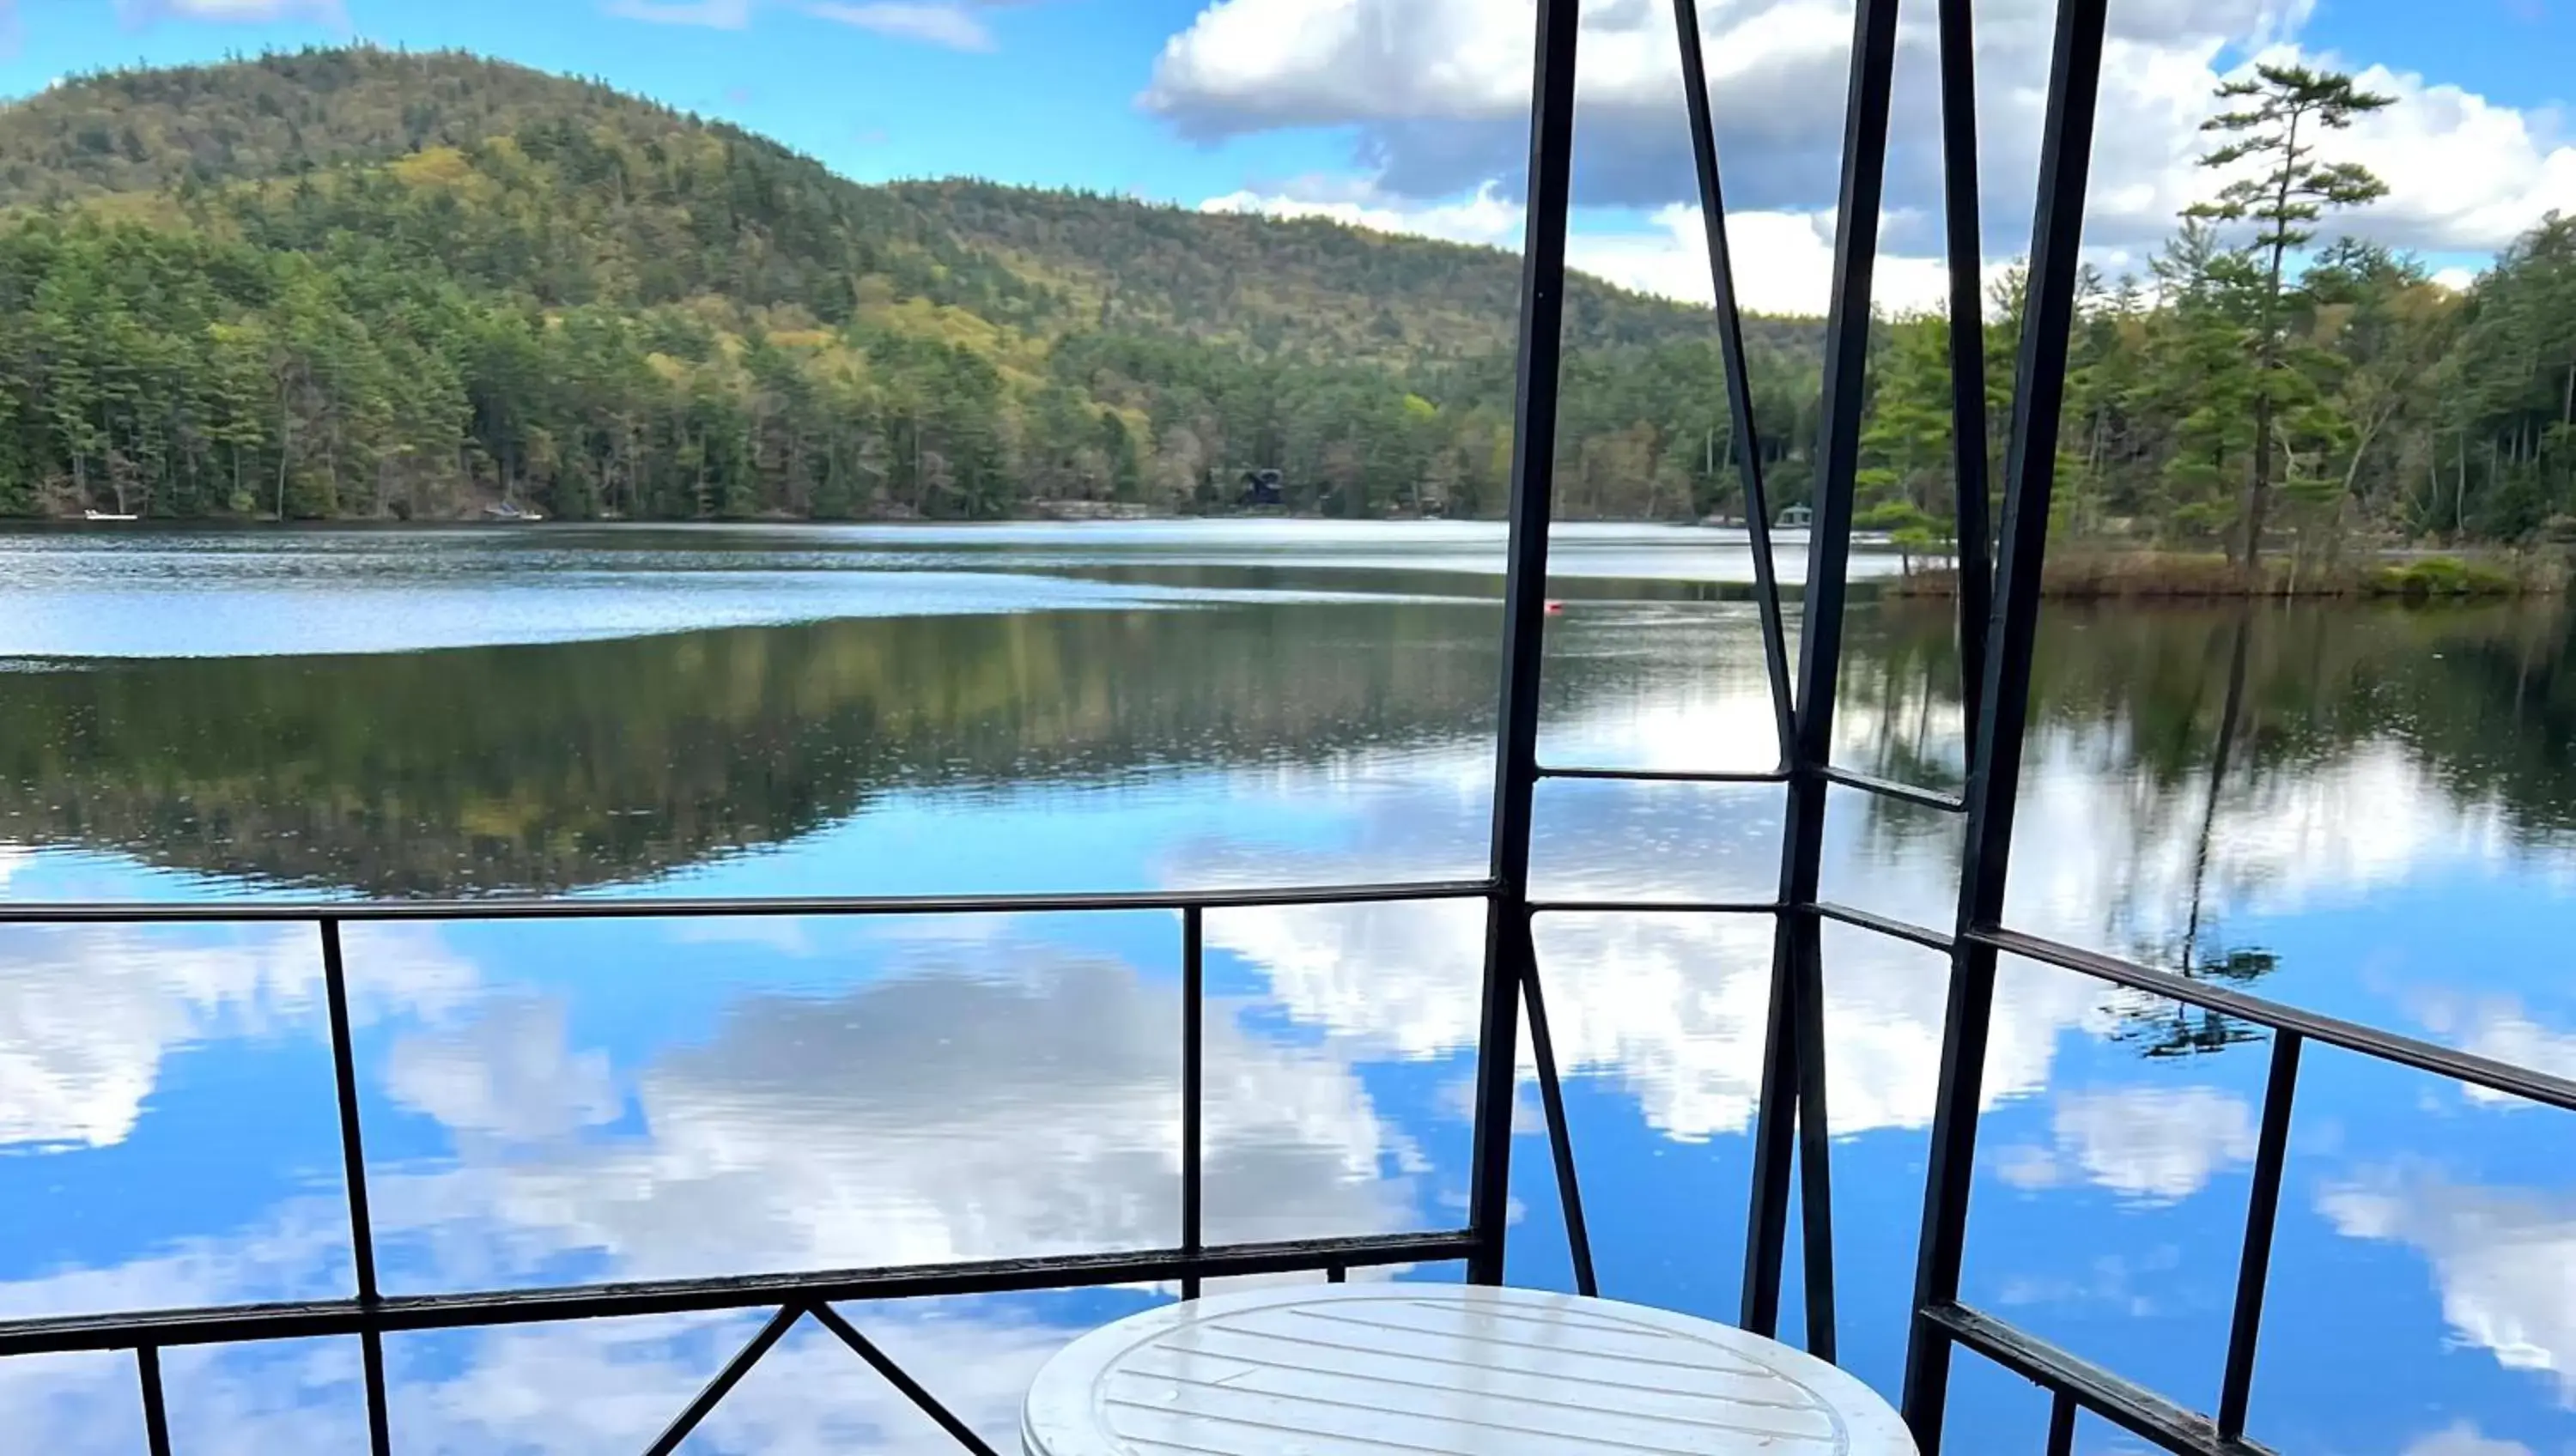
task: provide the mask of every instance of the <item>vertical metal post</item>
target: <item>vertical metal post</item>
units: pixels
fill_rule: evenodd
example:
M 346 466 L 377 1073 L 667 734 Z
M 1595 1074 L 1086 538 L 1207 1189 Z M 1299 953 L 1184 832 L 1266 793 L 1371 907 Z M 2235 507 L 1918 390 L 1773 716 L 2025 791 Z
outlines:
M 1738 301 L 1736 297 L 1696 0 L 1674 0 L 1684 90 L 1709 259 L 1732 441 L 1744 494 L 1760 625 L 1781 764 L 1785 769 L 1795 758 L 1794 700 L 1787 662 L 1785 630 L 1771 535 L 1771 525 Z
M 2277 1030 L 2275 1036 L 2248 1207 L 2246 1227 L 2218 1412 L 2218 1431 L 2222 1442 L 2242 1437 L 2248 1413 L 2258 1339 L 2267 1282 L 2303 1037 L 2295 1031 Z
M 1922 1312 L 1954 1301 L 1958 1293 L 1997 955 L 1972 935 L 1995 926 L 2002 912 L 2022 757 L 2066 361 L 2074 311 L 2082 224 L 2107 0 L 2060 0 L 2040 164 L 2026 318 L 2017 367 L 1998 580 L 2000 607 L 1991 623 L 1981 694 L 1981 736 L 1974 746 L 1966 798 L 1967 834 L 1918 1258 L 1918 1270 L 1903 1389 L 1904 1410 L 1923 1456 L 1938 1454 L 1951 1352 L 1948 1339 Z
M 357 1296 L 362 1306 L 373 1306 L 380 1298 L 369 1208 L 345 970 L 339 921 L 326 917 L 319 921 L 328 1011 Z M 371 1456 L 387 1456 L 391 1448 L 381 1333 L 369 1328 L 360 1334 Z
M 1985 650 L 1991 607 L 1987 428 L 1981 239 L 1971 0 L 1939 0 L 1938 20 L 1943 132 L 1943 164 L 1954 459 L 1954 498 L 1964 739 L 1972 745 L 1978 739 Z
M 361 1351 L 371 1456 L 390 1456 L 390 1445 L 388 1394 L 381 1333 L 371 1329 L 361 1333 Z
M 1185 1255 L 1194 1261 L 1204 1253 L 1203 1210 L 1203 1091 L 1204 1025 L 1203 908 L 1195 905 L 1183 909 L 1182 1002 L 1183 1036 L 1181 1106 L 1182 1247 Z M 1195 1268 L 1182 1279 L 1182 1298 L 1195 1300 L 1201 1293 L 1201 1279 Z
M 1825 1092 L 1821 973 L 1817 919 L 1800 911 L 1816 902 L 1820 878 L 1835 697 L 1841 654 L 1851 530 L 1871 323 L 1871 293 L 1886 154 L 1891 81 L 1897 32 L 1897 0 L 1861 0 L 1856 9 L 1836 238 L 1835 272 L 1824 360 L 1825 406 L 1818 447 L 1817 493 L 1811 524 L 1800 645 L 1770 1015 L 1754 1144 L 1754 1169 L 1743 1302 L 1743 1326 L 1763 1335 L 1776 1333 L 1793 1129 L 1798 1134 L 1808 1346 L 1827 1359 L 1835 1347 L 1828 1126 Z
M 1522 278 L 1501 682 L 1490 866 L 1496 888 L 1489 904 L 1480 1026 L 1469 1223 L 1478 1243 L 1467 1272 L 1472 1283 L 1500 1284 L 1504 1271 L 1520 987 L 1532 956 L 1527 893 L 1541 679 L 1548 536 L 1556 433 L 1579 0 L 1537 0 L 1531 119 L 1531 154 Z
M 172 1451 L 158 1347 L 146 1345 L 136 1349 L 139 1382 L 143 1403 L 149 1456 L 171 1456 Z
M 2049 1430 L 2046 1447 L 2047 1456 L 2072 1456 L 2075 1427 L 2079 1408 L 2072 1396 L 2062 1390 L 2053 1396 Z

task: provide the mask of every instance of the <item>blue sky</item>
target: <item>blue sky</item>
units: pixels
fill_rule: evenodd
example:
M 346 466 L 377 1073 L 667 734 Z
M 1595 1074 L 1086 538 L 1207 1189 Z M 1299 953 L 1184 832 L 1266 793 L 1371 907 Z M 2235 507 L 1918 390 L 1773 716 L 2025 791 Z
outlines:
M 958 173 L 1119 192 L 1179 203 L 1325 213 L 1377 226 L 1508 246 L 1517 236 L 1527 0 L 389 0 L 15 0 L 0 94 L 27 94 L 61 76 L 112 64 L 177 62 L 353 37 L 415 47 L 458 46 L 608 82 L 775 135 L 861 180 Z M 2459 0 L 2434 11 L 2415 0 L 2117 0 L 2089 239 L 2110 269 L 2135 268 L 2209 177 L 2192 166 L 2211 85 L 2262 52 L 2358 68 L 2401 103 L 2346 141 L 2392 183 L 2391 198 L 2353 225 L 2449 268 L 2470 269 L 2551 207 L 2576 208 L 2576 156 L 2564 114 L 2576 29 L 2572 0 Z M 1850 0 L 1732 0 L 1702 5 L 1748 296 L 1776 307 L 1821 299 Z M 1678 109 L 1670 12 L 1660 0 L 1592 0 L 1587 12 L 1577 262 L 1625 282 L 1686 297 L 1705 289 Z M 2047 0 L 1989 0 L 1980 6 L 1990 259 L 2020 250 L 2036 124 L 2031 94 L 2045 67 Z M 1937 175 L 1925 146 L 1934 113 L 1928 2 L 1907 7 L 1881 302 L 1899 308 L 1937 289 Z
M 231 52 L 363 38 L 390 45 L 469 48 L 550 70 L 603 76 L 617 86 L 773 134 L 860 180 L 962 173 L 1192 201 L 1259 182 L 1347 165 L 1350 139 L 1318 134 L 1265 136 L 1210 148 L 1188 143 L 1136 105 L 1164 40 L 1187 25 L 1200 7 L 1191 0 L 1084 0 L 963 8 L 986 37 L 976 49 L 824 18 L 792 6 L 753 4 L 737 24 L 723 7 L 600 4 L 592 0 L 359 0 L 330 5 L 203 3 L 195 16 L 181 5 L 121 7 L 105 0 L 21 0 L 16 51 L 0 61 L 0 94 L 25 94 L 60 76 L 108 65 L 216 60 Z

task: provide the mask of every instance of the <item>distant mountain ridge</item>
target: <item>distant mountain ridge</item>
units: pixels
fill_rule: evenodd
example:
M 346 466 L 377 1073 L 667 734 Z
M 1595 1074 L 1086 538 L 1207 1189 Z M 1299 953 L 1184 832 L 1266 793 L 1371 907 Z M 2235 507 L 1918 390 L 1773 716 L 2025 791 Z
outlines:
M 1294 301 L 1370 315 L 1387 312 L 1441 343 L 1488 345 L 1508 339 L 1518 303 L 1517 256 L 1490 248 L 1366 231 L 1326 220 L 1201 212 L 1121 198 L 962 179 L 874 186 L 845 181 L 787 148 L 726 123 L 707 121 L 604 85 L 461 52 L 401 52 L 358 47 L 275 54 L 225 65 L 113 71 L 69 80 L 0 110 L 0 208 L 285 178 L 337 168 L 383 164 L 432 147 L 457 147 L 575 118 L 640 145 L 675 134 L 703 133 L 815 176 L 816 185 L 893 201 L 918 225 L 1072 283 L 1145 321 L 1203 332 L 1213 305 L 1242 296 L 1244 274 L 1284 272 L 1292 261 L 1311 272 Z M 1651 343 L 1703 333 L 1701 311 L 1580 277 L 1569 300 L 1569 337 L 1581 343 Z
M 358 46 L 78 77 L 0 110 L 0 511 L 56 513 L 106 506 L 170 515 L 457 515 L 498 499 L 561 515 L 994 515 L 1054 499 L 1114 499 L 1187 510 L 1220 505 L 1243 470 L 1283 470 L 1295 507 L 1355 514 L 1497 508 L 1507 437 L 1519 261 L 1496 249 L 968 180 L 861 186 L 770 140 L 589 82 L 457 52 L 407 53 Z M 1723 504 L 1723 414 L 1705 313 L 1580 277 L 1569 286 L 1567 430 L 1573 510 L 1679 515 Z M 1769 413 L 1800 420 L 1812 370 L 1812 323 L 1757 321 Z

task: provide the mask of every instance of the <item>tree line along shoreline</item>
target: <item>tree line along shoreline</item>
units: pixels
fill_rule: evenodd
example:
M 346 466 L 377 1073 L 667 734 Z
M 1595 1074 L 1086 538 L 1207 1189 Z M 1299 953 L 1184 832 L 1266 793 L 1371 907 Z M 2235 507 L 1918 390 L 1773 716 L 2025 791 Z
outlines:
M 1491 306 L 1515 262 L 1490 251 L 972 182 L 861 188 L 770 142 L 605 90 L 474 58 L 332 49 L 223 66 L 104 74 L 0 110 L 0 140 L 26 159 L 0 169 L 0 517 L 183 520 L 469 519 L 496 505 L 560 520 L 947 520 L 1228 512 L 1248 471 L 1279 470 L 1286 513 L 1357 518 L 1499 515 L 1511 452 L 1511 319 Z M 2331 74 L 2268 66 L 2232 86 L 2211 126 L 2213 187 L 2139 278 L 2086 277 L 2071 356 L 2052 522 L 2083 591 L 2130 595 L 2371 591 L 2436 596 L 2554 587 L 2556 542 L 2576 536 L 2576 225 L 2551 215 L 2456 290 L 2404 253 L 2327 233 L 2327 218 L 2378 196 L 2378 180 L 2320 145 L 2350 117 L 2385 103 Z M 1743 513 L 1714 334 L 1693 311 L 1589 284 L 1563 363 L 1557 499 L 1567 519 L 1697 520 Z M 1875 326 L 1858 495 L 1862 522 L 1937 564 L 1953 508 L 1948 321 L 1899 313 Z M 1807 500 L 1821 381 L 1813 321 L 1754 320 L 1755 447 L 1776 509 Z M 1983 324 L 1989 461 L 2001 462 L 2021 301 L 2008 277 Z

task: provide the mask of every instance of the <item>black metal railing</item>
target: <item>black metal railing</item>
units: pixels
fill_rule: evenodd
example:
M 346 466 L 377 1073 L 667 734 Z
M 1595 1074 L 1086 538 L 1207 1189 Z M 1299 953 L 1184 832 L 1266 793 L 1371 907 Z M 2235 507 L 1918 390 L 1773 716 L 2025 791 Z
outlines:
M 2564 1110 L 2576 1111 L 2576 1081 L 2023 933 L 1987 927 L 1955 942 L 1991 968 L 1995 955 L 2009 955 L 2225 1015 L 2273 1032 L 2229 1337 L 2219 1376 L 2215 1416 L 2202 1415 L 1958 1301 L 1955 1263 L 1966 1210 L 1964 1179 L 1939 1167 L 1927 1197 L 1927 1218 L 1941 1225 L 1923 1251 L 1926 1264 L 1945 1252 L 1951 1261 L 1947 1287 L 1920 1301 L 1908 1380 L 1927 1382 L 1946 1374 L 1946 1345 L 1963 1345 L 2049 1389 L 2060 1408 L 2083 1408 L 2171 1451 L 2209 1455 L 2260 1452 L 2245 1432 L 2291 1116 L 2304 1048 L 2310 1041 Z M 1951 1082 L 1949 1062 L 1982 1058 L 1985 1028 L 1982 1017 L 1952 1023 L 1936 1127 L 1963 1145 L 1951 1157 L 1972 1151 L 1974 1121 L 1974 1087 Z M 1908 1384 L 1908 1409 L 1928 1452 L 1937 1446 L 1941 1409 L 1932 1386 Z M 1939 933 L 1908 925 L 1907 939 L 1931 939 Z M 2067 1449 L 2055 1436 L 2050 1451 Z
M 1551 912 L 1771 915 L 1775 944 L 1751 1162 L 1741 1322 L 1756 1333 L 1777 1333 L 1793 1175 L 1799 1196 L 1806 1345 L 1830 1359 L 1836 1343 L 1820 928 L 1830 921 L 1943 952 L 1948 994 L 1901 1402 L 1924 1456 L 1940 1451 L 1952 1352 L 1964 1347 L 2049 1393 L 2048 1452 L 2066 1456 L 2082 1411 L 2184 1456 L 2242 1456 L 2262 1450 L 2245 1437 L 2281 1179 L 2303 1049 L 2312 1042 L 2575 1111 L 2574 1082 L 2008 929 L 2002 924 L 2106 16 L 2106 0 L 2059 0 L 1998 528 L 1988 531 L 1983 298 L 1969 0 L 1937 0 L 1955 461 L 1959 624 L 1969 771 L 1964 794 L 1898 783 L 1831 762 L 1834 698 L 1840 658 L 1899 0 L 1857 0 L 1807 580 L 1794 670 L 1776 572 L 1695 0 L 1674 0 L 1684 96 L 1707 238 L 1732 445 L 1745 503 L 1779 766 L 1737 773 L 1542 767 L 1535 755 L 1580 0 L 1538 0 L 1491 860 L 1483 879 L 1288 889 L 902 898 L 132 905 L 0 905 L 0 924 L 299 922 L 319 927 L 356 1279 L 349 1298 L 0 1321 L 0 1355 L 132 1349 L 154 1456 L 170 1450 L 159 1353 L 168 1346 L 356 1334 L 363 1343 L 371 1451 L 389 1451 L 381 1339 L 389 1333 L 687 1311 L 768 1309 L 771 1317 L 648 1450 L 670 1452 L 796 1323 L 811 1316 L 972 1452 L 991 1448 L 834 1307 L 837 1302 L 1165 1282 L 1194 1297 L 1210 1278 L 1303 1271 L 1339 1281 L 1352 1269 L 1464 1260 L 1470 1280 L 1496 1284 L 1505 1274 L 1517 1041 L 1525 1017 L 1577 1288 L 1599 1288 L 1532 925 Z M 1109 911 L 1177 913 L 1182 957 L 1180 1245 L 1168 1249 L 431 1295 L 387 1295 L 377 1286 L 340 930 L 364 922 L 778 916 L 885 916 Z M 1981 1091 L 1999 957 L 2010 955 L 2269 1028 L 2274 1036 L 2228 1346 L 2217 1366 L 2214 1417 L 2152 1392 L 1960 1300 Z M 1203 1229 L 1204 917 L 1214 909 L 1475 899 L 1488 904 L 1465 1229 L 1288 1242 L 1207 1244 Z M 1782 785 L 1786 803 L 1779 891 L 1769 901 L 1533 899 L 1529 870 L 1534 785 L 1545 778 Z M 1946 931 L 1820 898 L 1828 793 L 1836 787 L 1962 817 L 1965 848 L 1954 923 Z
M 1983 292 L 1970 0 L 1937 0 L 1960 641 L 1969 778 L 1964 794 L 1899 783 L 1832 764 L 1829 746 L 1857 462 L 1852 450 L 1869 308 L 1870 257 L 1886 158 L 1897 0 L 1857 0 L 1812 527 L 1797 680 L 1792 696 L 1724 215 L 1695 0 L 1674 0 L 1685 106 L 1697 167 L 1734 444 L 1748 512 L 1764 646 L 1782 755 L 1775 772 L 1649 775 L 1561 769 L 1560 775 L 1788 785 L 1781 891 L 1774 906 L 1657 906 L 1776 913 L 1773 983 L 1756 1126 L 1742 1322 L 1757 1333 L 1776 1334 L 1794 1124 L 1809 1350 L 1831 1359 L 1835 1343 L 1818 927 L 1837 922 L 1945 953 L 1951 962 L 1902 1406 L 1924 1456 L 1940 1451 L 1952 1348 L 1965 1347 L 2031 1380 L 2050 1394 L 2049 1456 L 2071 1452 L 2077 1415 L 2086 1410 L 2174 1453 L 2227 1456 L 2261 1451 L 2245 1434 L 2301 1049 L 2312 1041 L 2574 1111 L 2576 1083 L 2004 928 L 2002 919 L 2024 737 L 2107 12 L 2106 0 L 2058 0 L 1998 531 L 1989 531 Z M 2203 1415 L 1959 1301 L 1996 957 L 2007 953 L 2270 1028 L 2274 1037 L 2227 1348 L 2217 1370 L 2216 1416 Z M 1828 786 L 1964 817 L 1965 846 L 1955 926 L 1945 931 L 1819 898 L 1816 871 Z
M 551 901 L 90 904 L 0 903 L 0 925 L 303 923 L 316 927 L 324 985 L 354 1283 L 348 1298 L 0 1320 L 0 1356 L 133 1349 L 149 1451 L 158 1456 L 171 1450 L 161 1370 L 161 1351 L 179 1346 L 355 1335 L 360 1340 L 370 1451 L 385 1456 L 392 1444 L 382 1341 L 387 1334 L 637 1315 L 767 1309 L 772 1315 L 647 1449 L 656 1456 L 674 1450 L 800 1319 L 813 1318 L 971 1451 L 991 1451 L 976 1434 L 834 1307 L 834 1303 L 1134 1284 L 1175 1284 L 1190 1298 L 1210 1279 L 1294 1271 L 1341 1278 L 1349 1269 L 1499 1258 L 1500 1218 L 1458 1230 L 1212 1245 L 1204 1241 L 1204 921 L 1208 910 L 1497 899 L 1494 881 L 1476 880 L 1188 892 L 868 898 L 557 900 Z M 1135 912 L 1176 912 L 1181 932 L 1180 1244 L 1169 1249 L 417 1295 L 388 1295 L 379 1284 L 342 932 L 346 924 L 738 917 L 860 917 Z M 1545 1084 L 1557 1083 L 1536 997 Z

